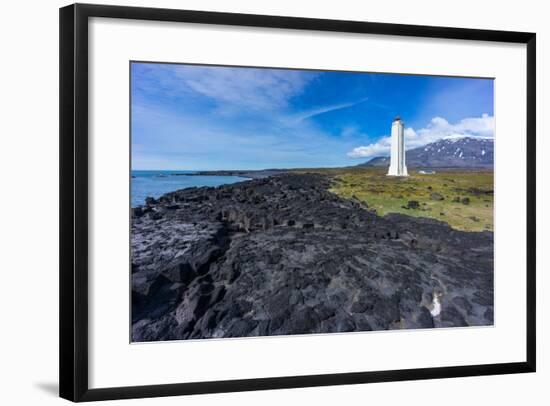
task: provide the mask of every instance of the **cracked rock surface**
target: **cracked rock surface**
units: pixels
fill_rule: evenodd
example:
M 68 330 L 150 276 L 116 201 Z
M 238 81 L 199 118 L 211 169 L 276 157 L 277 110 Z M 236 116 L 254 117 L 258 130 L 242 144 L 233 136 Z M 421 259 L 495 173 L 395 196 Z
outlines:
M 189 188 L 167 194 L 157 200 L 149 198 L 146 205 L 133 209 L 131 230 L 132 268 L 132 342 L 147 341 L 362 331 L 373 330 L 493 325 L 493 232 L 472 233 L 454 230 L 443 222 L 394 214 L 381 217 L 354 201 L 343 199 L 329 192 L 331 178 L 325 174 L 285 174 L 217 187 Z

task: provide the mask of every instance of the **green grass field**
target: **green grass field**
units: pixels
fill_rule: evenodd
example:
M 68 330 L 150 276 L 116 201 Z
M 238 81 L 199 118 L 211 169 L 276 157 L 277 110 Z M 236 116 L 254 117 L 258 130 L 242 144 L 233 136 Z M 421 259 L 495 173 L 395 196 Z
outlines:
M 450 170 L 440 172 L 436 170 L 436 174 L 420 174 L 415 170 L 410 170 L 410 177 L 392 177 L 386 176 L 387 168 L 347 168 L 345 169 L 327 169 L 322 172 L 335 174 L 335 182 L 331 191 L 338 195 L 346 198 L 355 199 L 367 204 L 368 209 L 374 209 L 380 215 L 391 213 L 401 213 L 413 216 L 431 218 L 446 222 L 453 228 L 465 231 L 474 231 L 493 230 L 493 171 L 460 171 Z

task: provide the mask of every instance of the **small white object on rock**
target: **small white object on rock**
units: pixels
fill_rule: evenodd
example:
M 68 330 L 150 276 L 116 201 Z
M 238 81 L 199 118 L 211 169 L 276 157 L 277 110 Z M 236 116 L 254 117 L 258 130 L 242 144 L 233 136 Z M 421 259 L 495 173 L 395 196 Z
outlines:
M 441 312 L 441 304 L 440 300 L 441 294 L 437 293 L 434 293 L 432 303 L 433 307 L 431 311 L 430 312 L 432 316 L 433 317 L 434 317 L 438 316 Z

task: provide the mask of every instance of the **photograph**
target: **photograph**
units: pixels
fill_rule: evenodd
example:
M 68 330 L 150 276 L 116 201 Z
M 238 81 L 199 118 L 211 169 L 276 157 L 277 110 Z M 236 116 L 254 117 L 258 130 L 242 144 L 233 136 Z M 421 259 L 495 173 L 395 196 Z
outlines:
M 490 78 L 182 64 L 132 61 L 130 65 L 131 241 L 131 342 L 361 332 L 387 330 L 492 326 L 494 322 L 493 225 L 494 80 Z

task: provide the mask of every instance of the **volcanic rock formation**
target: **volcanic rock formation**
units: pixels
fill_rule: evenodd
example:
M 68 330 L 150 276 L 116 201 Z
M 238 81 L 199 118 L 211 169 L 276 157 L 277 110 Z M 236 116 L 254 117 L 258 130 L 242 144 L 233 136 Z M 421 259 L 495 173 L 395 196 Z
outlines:
M 275 176 L 216 187 L 190 188 L 167 194 L 157 200 L 149 198 L 146 205 L 132 209 L 131 239 L 132 261 L 132 342 L 146 341 L 361 331 L 391 329 L 489 325 L 493 324 L 493 236 L 492 232 L 470 233 L 453 230 L 444 222 L 395 214 L 381 217 L 356 201 L 342 199 L 329 191 L 331 179 L 326 175 L 284 173 Z

